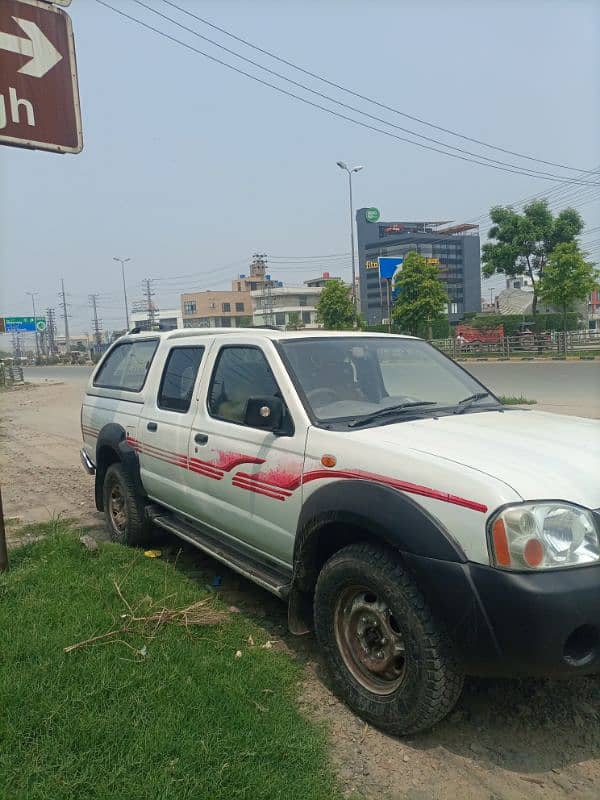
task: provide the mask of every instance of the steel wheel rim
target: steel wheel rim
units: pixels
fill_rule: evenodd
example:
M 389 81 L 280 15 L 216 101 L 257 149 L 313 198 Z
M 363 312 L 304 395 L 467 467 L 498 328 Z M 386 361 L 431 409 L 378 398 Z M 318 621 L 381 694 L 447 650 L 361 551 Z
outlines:
M 110 517 L 114 530 L 120 534 L 123 534 L 127 525 L 127 514 L 125 497 L 119 483 L 115 483 L 111 486 L 108 501 Z
M 345 665 L 356 681 L 369 691 L 379 695 L 388 695 L 396 691 L 403 681 L 406 671 L 406 650 L 403 636 L 391 609 L 381 594 L 365 586 L 350 586 L 342 591 L 337 601 L 334 612 L 334 626 L 337 645 Z

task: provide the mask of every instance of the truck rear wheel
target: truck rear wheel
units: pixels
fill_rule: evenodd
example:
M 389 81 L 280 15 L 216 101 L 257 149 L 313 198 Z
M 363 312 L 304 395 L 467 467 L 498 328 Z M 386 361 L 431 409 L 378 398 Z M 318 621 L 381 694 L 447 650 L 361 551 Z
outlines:
M 364 543 L 350 545 L 335 553 L 325 564 L 318 578 L 314 601 L 315 631 L 329 670 L 335 693 L 353 710 L 368 722 L 388 733 L 396 735 L 409 734 L 428 729 L 448 714 L 455 704 L 462 690 L 463 676 L 456 664 L 450 644 L 441 628 L 437 625 L 422 595 L 394 553 L 380 546 Z
M 152 525 L 146 520 L 144 506 L 136 491 L 132 481 L 120 463 L 116 463 L 109 466 L 106 472 L 103 488 L 103 496 L 105 516 L 112 541 L 132 546 L 142 546 L 151 542 Z

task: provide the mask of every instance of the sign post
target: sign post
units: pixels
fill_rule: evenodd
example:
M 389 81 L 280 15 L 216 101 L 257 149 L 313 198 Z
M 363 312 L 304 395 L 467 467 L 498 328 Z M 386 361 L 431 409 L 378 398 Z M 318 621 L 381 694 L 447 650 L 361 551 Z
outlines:
M 3 0 L 0 4 L 0 144 L 46 150 L 61 153 L 79 153 L 83 145 L 73 33 L 70 18 L 61 8 L 36 0 Z
M 3 512 L 1 490 L 0 486 L 0 572 L 4 572 L 8 570 L 8 558 L 6 538 L 4 519 Z
M 380 279 L 385 280 L 387 289 L 386 293 L 387 301 L 388 323 L 388 332 L 391 333 L 392 325 L 391 315 L 392 295 L 392 282 L 395 274 L 402 267 L 403 261 L 403 257 L 378 257 Z

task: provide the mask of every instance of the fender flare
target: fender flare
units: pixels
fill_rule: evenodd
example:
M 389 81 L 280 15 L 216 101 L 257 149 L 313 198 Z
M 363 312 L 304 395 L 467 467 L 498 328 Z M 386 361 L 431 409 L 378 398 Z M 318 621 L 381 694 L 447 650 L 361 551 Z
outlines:
M 132 446 L 128 443 L 125 429 L 117 423 L 108 423 L 101 430 L 98 436 L 96 446 L 95 504 L 99 511 L 104 511 L 103 492 L 104 478 L 110 464 L 119 462 L 130 477 L 140 497 L 145 497 L 145 491 L 141 482 L 139 459 L 138 454 Z
M 293 633 L 303 633 L 310 629 L 312 614 L 312 595 L 321 566 L 337 549 L 358 540 L 375 539 L 401 553 L 422 558 L 452 562 L 458 566 L 467 562 L 466 554 L 442 523 L 410 497 L 396 489 L 367 481 L 350 479 L 330 482 L 312 493 L 303 505 L 297 527 L 293 561 L 293 575 L 289 601 L 289 626 Z

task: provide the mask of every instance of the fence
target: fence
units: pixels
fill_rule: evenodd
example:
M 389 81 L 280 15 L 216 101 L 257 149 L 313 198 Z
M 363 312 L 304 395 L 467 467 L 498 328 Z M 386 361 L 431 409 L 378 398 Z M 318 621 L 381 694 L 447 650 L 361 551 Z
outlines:
M 545 333 L 528 333 L 503 337 L 494 342 L 473 341 L 469 342 L 456 338 L 440 339 L 431 341 L 434 346 L 454 358 L 481 356 L 490 356 L 507 359 L 513 357 L 529 358 L 540 357 L 552 357 L 561 358 L 570 355 L 576 356 L 584 353 L 592 356 L 596 353 L 600 358 L 600 331 L 554 331 Z

